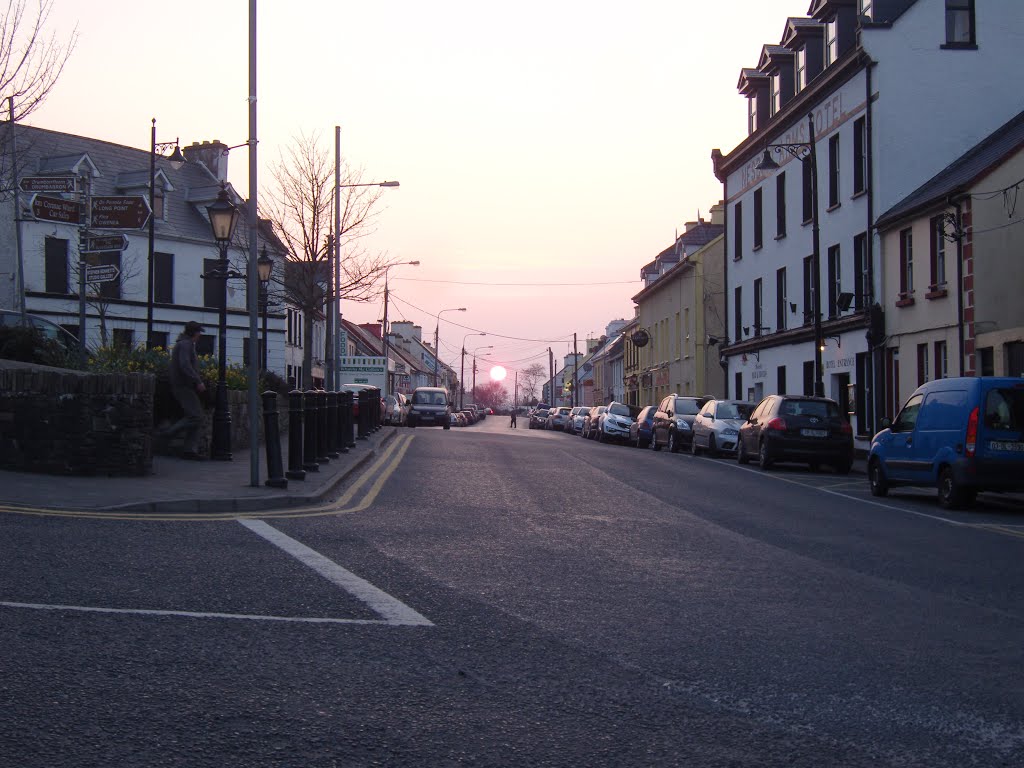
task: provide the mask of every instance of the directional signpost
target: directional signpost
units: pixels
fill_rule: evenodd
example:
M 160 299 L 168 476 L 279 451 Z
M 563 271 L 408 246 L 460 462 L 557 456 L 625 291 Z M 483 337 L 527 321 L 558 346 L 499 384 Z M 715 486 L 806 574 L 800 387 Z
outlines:
M 141 229 L 146 225 L 151 214 L 151 209 L 145 197 L 141 196 L 96 196 L 91 198 L 90 213 L 90 223 L 92 227 L 110 229 Z
M 85 279 L 87 283 L 111 282 L 117 279 L 120 275 L 120 271 L 116 265 L 90 265 L 85 267 Z
M 70 194 L 76 192 L 77 176 L 30 176 L 21 178 L 19 183 L 20 189 L 25 192 L 32 192 L 65 193 Z
M 79 225 L 82 220 L 82 206 L 78 202 L 55 197 L 50 197 L 40 194 L 34 194 L 31 199 L 30 204 L 33 216 L 40 220 Z
M 84 253 L 91 253 L 117 251 L 124 251 L 128 246 L 128 239 L 124 235 L 119 234 L 110 236 L 90 235 L 86 237 Z

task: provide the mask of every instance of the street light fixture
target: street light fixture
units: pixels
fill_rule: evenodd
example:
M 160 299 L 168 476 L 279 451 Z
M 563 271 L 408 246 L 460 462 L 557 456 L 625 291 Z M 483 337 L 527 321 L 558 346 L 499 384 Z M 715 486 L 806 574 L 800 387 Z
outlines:
M 802 162 L 809 164 L 811 179 L 812 215 L 812 258 L 814 353 L 814 394 L 819 397 L 825 394 L 823 378 L 822 352 L 824 348 L 821 320 L 821 281 L 818 182 L 814 116 L 809 113 L 808 118 L 809 142 L 803 142 L 772 144 L 767 145 L 761 160 L 754 169 L 762 172 L 778 170 L 779 164 L 771 158 L 770 150 L 781 157 L 783 150 Z
M 475 332 L 466 334 L 463 341 L 461 351 L 460 377 L 459 382 L 460 387 L 459 398 L 459 408 L 461 411 L 463 407 L 464 385 L 464 365 L 466 353 L 465 342 L 471 336 L 487 336 L 486 332 Z
M 421 263 L 417 260 L 403 262 L 397 262 L 389 264 L 384 267 L 385 280 L 384 301 L 383 337 L 384 343 L 384 388 L 381 397 L 386 399 L 389 393 L 389 363 L 388 365 L 390 347 L 388 329 L 388 302 L 389 298 L 388 273 L 390 268 L 395 266 L 408 265 L 417 266 Z
M 445 312 L 452 311 L 457 311 L 464 312 L 468 310 L 464 307 L 458 308 L 444 309 L 439 311 L 437 315 L 437 322 L 435 327 L 434 350 L 434 365 L 433 386 L 438 386 L 438 361 L 440 352 L 439 347 L 439 323 L 441 315 Z
M 149 184 L 149 199 L 151 210 L 148 226 L 147 300 L 146 343 L 147 350 L 153 347 L 153 334 L 155 250 L 155 221 L 157 213 L 155 209 L 155 198 L 156 158 L 158 152 L 162 153 L 173 146 L 173 151 L 168 160 L 172 170 L 179 170 L 187 161 L 181 151 L 178 137 L 172 142 L 156 142 L 156 119 L 152 118 L 151 141 Z
M 213 422 L 212 447 L 212 459 L 228 461 L 232 459 L 231 444 L 231 419 L 227 396 L 226 373 L 227 279 L 234 275 L 228 268 L 228 249 L 240 214 L 238 208 L 229 201 L 226 189 L 222 188 L 215 203 L 207 207 L 212 233 L 219 249 L 219 260 L 216 269 L 205 274 L 205 278 L 222 280 L 222 288 L 220 296 L 218 336 L 218 375 Z
M 268 357 L 267 342 L 268 330 L 267 332 L 269 297 L 269 285 L 275 261 L 268 256 L 265 245 L 264 245 L 257 260 L 257 266 L 260 288 L 260 307 L 262 318 L 262 337 L 261 368 L 266 372 Z

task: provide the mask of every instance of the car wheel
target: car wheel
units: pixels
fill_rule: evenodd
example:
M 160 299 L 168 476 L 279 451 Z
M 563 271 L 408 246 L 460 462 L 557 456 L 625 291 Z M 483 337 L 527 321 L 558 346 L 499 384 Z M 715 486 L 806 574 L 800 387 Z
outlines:
M 715 436 L 711 434 L 708 439 L 708 446 L 707 451 L 710 456 L 714 457 L 718 455 L 718 452 L 716 444 Z
M 599 429 L 597 435 L 597 440 L 600 444 L 604 442 L 604 434 L 602 429 Z
M 694 435 L 691 440 L 690 451 L 692 455 L 696 457 L 700 455 L 700 451 L 697 444 L 696 438 Z
M 450 424 L 445 424 L 443 427 L 444 430 L 450 430 Z
M 651 447 L 653 451 L 660 451 L 661 447 L 657 439 L 657 433 L 652 431 L 651 443 Z
M 769 452 L 767 441 L 762 440 L 759 447 L 758 462 L 759 467 L 762 471 L 766 471 L 772 466 L 772 459 Z
M 669 432 L 667 447 L 670 453 L 678 453 L 681 447 L 679 443 L 678 435 L 674 430 Z
M 877 458 L 871 460 L 868 471 L 869 483 L 871 494 L 877 497 L 884 497 L 888 495 L 889 490 L 889 486 L 880 462 Z
M 947 466 L 940 471 L 938 486 L 938 502 L 945 509 L 960 509 L 972 506 L 976 498 L 976 491 L 956 482 L 951 468 Z
M 749 458 L 745 450 L 742 440 L 738 440 L 737 445 L 736 455 L 738 464 L 745 465 L 749 463 Z

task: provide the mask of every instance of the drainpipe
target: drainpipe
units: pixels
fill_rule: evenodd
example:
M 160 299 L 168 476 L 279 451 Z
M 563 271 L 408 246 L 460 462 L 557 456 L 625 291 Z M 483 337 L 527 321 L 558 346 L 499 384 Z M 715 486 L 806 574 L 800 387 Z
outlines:
M 874 204 L 873 123 L 872 72 L 876 62 L 869 60 L 865 68 L 866 82 L 866 134 L 865 149 L 867 156 L 867 228 L 866 247 L 867 289 L 865 299 L 870 321 L 871 308 L 875 302 L 874 285 Z M 870 384 L 870 391 L 865 392 L 864 400 L 866 412 L 866 420 L 870 428 L 868 432 L 873 435 L 877 427 L 876 414 L 884 409 L 879 399 L 884 395 L 884 386 L 876 372 L 881 370 L 881 365 L 876 366 L 876 353 L 880 359 L 882 353 L 876 350 L 875 343 L 870 341 L 865 374 L 865 384 Z
M 951 197 L 947 199 L 947 203 L 955 208 L 956 223 L 957 277 L 957 316 L 959 352 L 958 357 L 958 375 L 962 377 L 964 373 L 965 341 L 964 318 L 963 271 L 963 243 L 964 233 L 962 225 L 962 206 L 959 200 L 955 201 Z

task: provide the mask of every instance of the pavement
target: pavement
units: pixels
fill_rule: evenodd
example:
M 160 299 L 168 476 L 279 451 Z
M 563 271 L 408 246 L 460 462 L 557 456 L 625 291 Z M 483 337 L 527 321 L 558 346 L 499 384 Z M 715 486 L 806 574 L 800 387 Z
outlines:
M 289 479 L 287 489 L 271 488 L 263 485 L 268 476 L 265 453 L 260 450 L 259 487 L 251 486 L 251 455 L 248 449 L 234 451 L 232 461 L 194 461 L 159 455 L 153 457 L 153 473 L 146 476 L 128 477 L 62 476 L 6 471 L 0 471 L 0 506 L 29 508 L 118 512 L 184 513 L 249 512 L 313 505 L 327 501 L 346 480 L 372 460 L 399 433 L 394 427 L 383 427 L 365 438 L 356 440 L 356 447 L 325 464 L 316 472 L 307 472 L 304 480 Z M 282 442 L 282 456 L 285 470 L 288 466 L 287 442 L 285 438 Z

